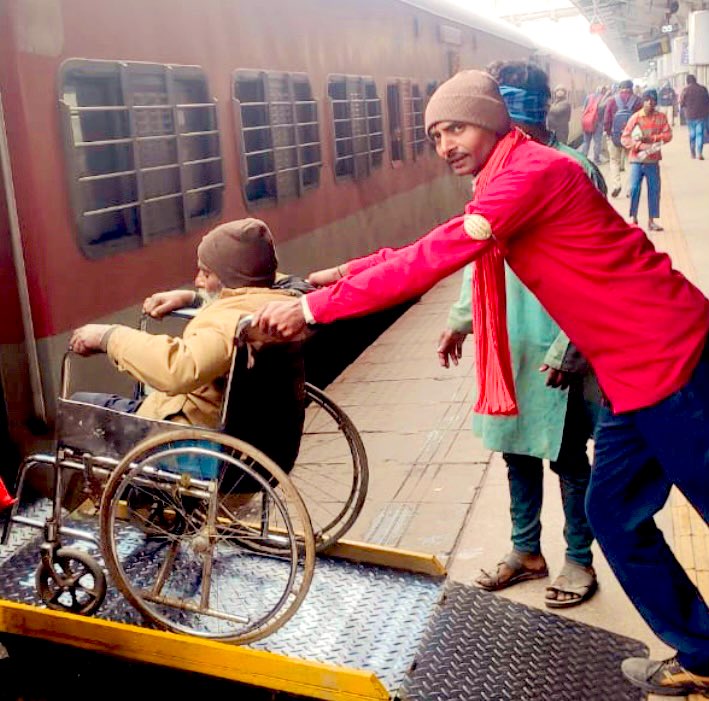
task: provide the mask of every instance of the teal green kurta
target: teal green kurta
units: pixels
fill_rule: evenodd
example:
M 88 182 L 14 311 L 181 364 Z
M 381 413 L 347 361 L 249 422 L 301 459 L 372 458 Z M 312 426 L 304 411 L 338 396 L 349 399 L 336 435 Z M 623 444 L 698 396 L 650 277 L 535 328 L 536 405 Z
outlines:
M 546 375 L 538 370 L 544 362 L 561 369 L 551 358 L 559 355 L 558 348 L 568 346 L 568 340 L 535 297 L 506 265 L 506 285 L 508 329 L 519 413 L 515 418 L 473 414 L 473 432 L 482 437 L 485 447 L 491 450 L 555 460 L 560 450 L 568 401 L 568 391 L 546 387 Z M 466 267 L 458 301 L 451 307 L 447 326 L 453 330 L 468 333 L 472 331 L 472 265 Z M 582 155 L 553 138 L 548 145 L 566 153 L 580 162 L 595 185 L 605 194 L 605 182 L 596 168 Z M 547 355 L 552 345 L 557 351 Z

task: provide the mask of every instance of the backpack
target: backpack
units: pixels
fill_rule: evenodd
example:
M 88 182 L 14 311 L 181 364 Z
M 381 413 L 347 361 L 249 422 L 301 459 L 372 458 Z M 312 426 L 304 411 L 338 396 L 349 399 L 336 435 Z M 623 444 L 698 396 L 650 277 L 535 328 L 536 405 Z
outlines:
M 616 95 L 615 100 L 617 110 L 613 117 L 611 128 L 611 138 L 614 145 L 620 148 L 621 144 L 621 135 L 629 119 L 635 111 L 636 103 L 636 98 L 633 94 L 629 97 L 627 103 L 623 103 L 622 99 L 620 95 Z
M 582 114 L 581 122 L 583 131 L 586 133 L 593 133 L 596 128 L 598 120 L 598 113 L 599 109 L 600 95 L 591 95 Z

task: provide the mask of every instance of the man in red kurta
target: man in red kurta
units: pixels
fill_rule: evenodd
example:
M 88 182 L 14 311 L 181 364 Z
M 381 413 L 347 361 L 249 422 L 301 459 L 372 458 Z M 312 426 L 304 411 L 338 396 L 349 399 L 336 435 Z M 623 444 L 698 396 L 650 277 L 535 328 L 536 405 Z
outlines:
M 593 366 L 610 406 L 602 415 L 596 438 L 595 465 L 586 502 L 591 526 L 612 568 L 634 604 L 659 637 L 679 652 L 675 658 L 663 661 L 626 659 L 622 670 L 633 683 L 654 693 L 673 695 L 709 690 L 709 609 L 672 554 L 654 520 L 674 483 L 707 521 L 709 517 L 709 353 L 704 352 L 709 323 L 709 300 L 671 266 L 670 258 L 657 252 L 642 230 L 624 221 L 591 184 L 579 165 L 562 154 L 530 140 L 509 127 L 509 118 L 494 80 L 476 71 L 463 71 L 442 85 L 433 95 L 426 110 L 426 128 L 441 155 L 454 171 L 477 173 L 475 193 L 464 212 L 403 249 L 385 249 L 333 269 L 320 282 L 333 283 L 296 301 L 269 305 L 254 320 L 263 331 L 287 338 L 301 332 L 307 323 L 325 323 L 382 309 L 419 295 L 467 263 L 476 261 L 476 328 L 487 331 L 477 335 L 480 394 L 478 405 L 489 413 L 510 414 L 515 410 L 504 318 L 504 286 L 502 256 Z

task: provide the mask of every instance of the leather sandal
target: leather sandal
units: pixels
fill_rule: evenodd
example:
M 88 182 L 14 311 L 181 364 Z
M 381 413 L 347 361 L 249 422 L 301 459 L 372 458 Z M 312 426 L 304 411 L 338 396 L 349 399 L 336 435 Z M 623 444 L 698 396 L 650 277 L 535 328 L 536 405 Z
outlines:
M 594 569 L 589 571 L 584 567 L 576 563 L 567 560 L 558 576 L 547 589 L 545 603 L 548 608 L 554 608 L 558 609 L 574 607 L 590 599 L 598 589 L 598 583 Z M 561 593 L 571 594 L 573 598 L 561 600 L 549 597 L 552 593 L 556 596 Z
M 548 576 L 548 569 L 545 562 L 542 569 L 538 570 L 534 570 L 525 566 L 520 556 L 516 551 L 512 551 L 505 556 L 497 565 L 497 570 L 493 573 L 481 570 L 481 574 L 475 581 L 478 586 L 488 591 L 498 591 L 514 585 L 520 582 L 543 578 Z M 513 573 L 509 578 L 501 579 L 502 569 L 503 564 Z

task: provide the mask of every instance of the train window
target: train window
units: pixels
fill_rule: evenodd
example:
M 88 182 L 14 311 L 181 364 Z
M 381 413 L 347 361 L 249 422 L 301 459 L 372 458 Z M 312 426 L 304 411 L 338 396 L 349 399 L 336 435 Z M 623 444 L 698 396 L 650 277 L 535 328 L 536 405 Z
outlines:
M 409 117 L 407 121 L 414 159 L 415 159 L 423 153 L 426 139 L 424 124 L 424 102 L 418 84 L 411 84 L 411 95 L 409 105 Z
M 62 66 L 60 99 L 72 197 L 77 222 L 80 248 L 89 257 L 93 258 L 145 244 L 162 234 L 186 231 L 196 221 L 220 212 L 224 184 L 215 103 L 209 96 L 206 79 L 202 70 L 196 67 L 90 60 L 70 60 Z
M 418 84 L 414 83 L 409 79 L 392 79 L 387 86 L 387 104 L 389 120 L 389 133 L 391 148 L 391 158 L 394 163 L 410 159 L 415 160 L 423 154 L 426 140 L 424 126 L 423 98 Z
M 240 134 L 244 195 L 247 203 L 255 205 L 302 195 L 306 189 L 319 186 L 321 158 L 317 101 L 313 97 L 309 80 L 306 74 L 267 71 L 239 70 L 234 73 L 233 93 L 236 121 Z
M 381 100 L 378 96 L 375 82 L 371 77 L 334 75 L 328 79 L 328 95 L 330 99 L 334 140 L 334 170 L 336 178 L 353 178 L 357 179 L 368 176 L 372 170 L 382 164 L 384 144 Z

